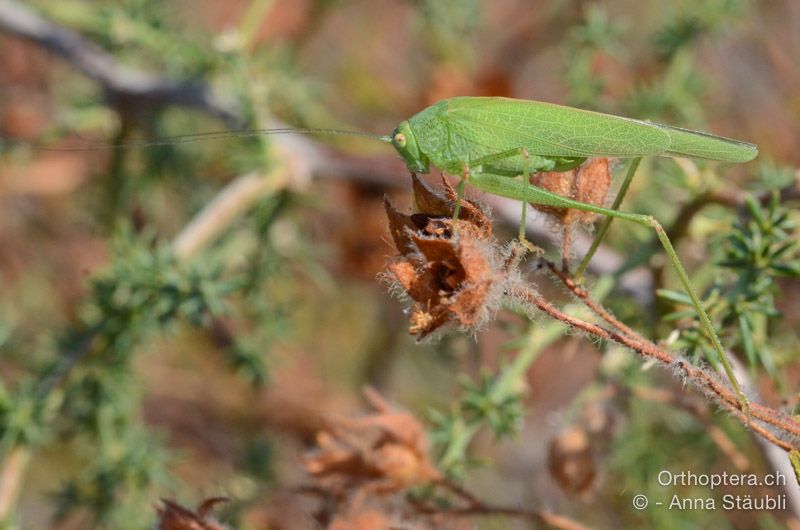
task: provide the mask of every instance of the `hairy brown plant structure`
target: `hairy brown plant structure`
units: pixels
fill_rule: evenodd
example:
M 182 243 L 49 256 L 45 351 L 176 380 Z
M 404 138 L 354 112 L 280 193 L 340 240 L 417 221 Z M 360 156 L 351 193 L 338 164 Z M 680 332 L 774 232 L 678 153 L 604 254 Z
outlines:
M 428 440 L 422 423 L 411 413 L 396 409 L 390 405 L 375 390 L 367 389 L 364 394 L 374 412 L 358 418 L 335 418 L 330 420 L 328 426 L 317 434 L 318 449 L 305 458 L 306 469 L 324 488 L 336 491 L 353 490 L 366 490 L 377 493 L 389 493 L 402 491 L 412 486 L 424 485 L 441 477 L 428 455 Z
M 598 206 L 604 205 L 611 183 L 611 175 L 608 158 L 592 158 L 577 168 L 564 172 L 546 172 L 534 173 L 530 178 L 531 184 L 556 194 L 581 202 Z M 569 226 L 575 223 L 590 224 L 597 218 L 595 213 L 560 207 L 556 207 L 538 204 L 533 204 L 534 208 L 553 217 L 562 225 Z
M 487 213 L 475 202 L 463 198 L 458 221 L 452 220 L 458 199 L 456 191 L 443 179 L 444 194 L 433 191 L 412 174 L 417 213 L 404 214 L 397 210 L 387 198 L 385 205 L 391 235 L 399 255 L 388 264 L 386 278 L 411 300 L 409 332 L 421 338 L 451 323 L 465 330 L 474 330 L 486 322 L 496 307 L 507 282 L 505 251 L 493 238 L 491 221 Z

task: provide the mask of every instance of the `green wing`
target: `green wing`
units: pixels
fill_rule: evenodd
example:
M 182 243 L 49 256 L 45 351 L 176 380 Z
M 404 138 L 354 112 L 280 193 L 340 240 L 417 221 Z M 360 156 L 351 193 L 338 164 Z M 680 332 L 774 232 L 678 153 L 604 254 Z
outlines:
M 743 162 L 756 157 L 757 148 L 750 144 L 716 136 L 643 121 L 540 102 L 503 98 L 458 97 L 439 102 L 437 117 L 472 152 L 495 152 L 523 147 L 533 154 L 544 156 L 571 157 L 592 157 L 597 156 L 624 157 L 655 156 L 659 155 L 692 157 L 731 162 Z
M 447 100 L 441 118 L 451 129 L 453 133 L 463 138 L 470 144 L 479 145 L 498 151 L 524 147 L 532 154 L 544 156 L 569 157 L 586 157 L 599 156 L 622 157 L 652 156 L 662 154 L 670 148 L 670 134 L 664 129 L 645 122 L 541 102 L 503 98 L 458 97 Z
M 688 130 L 675 127 L 657 124 L 661 128 L 669 133 L 671 139 L 670 146 L 665 154 L 671 156 L 681 156 L 736 163 L 748 162 L 758 156 L 758 149 L 756 145 L 749 143 L 701 132 Z

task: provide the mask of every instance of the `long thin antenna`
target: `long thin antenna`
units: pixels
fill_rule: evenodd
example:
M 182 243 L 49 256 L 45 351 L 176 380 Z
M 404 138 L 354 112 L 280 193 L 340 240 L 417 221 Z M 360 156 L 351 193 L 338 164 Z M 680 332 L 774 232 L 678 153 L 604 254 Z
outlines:
M 301 134 L 340 135 L 362 137 L 378 140 L 384 142 L 391 142 L 391 136 L 382 136 L 364 132 L 333 129 L 315 128 L 272 128 L 269 129 L 223 130 L 179 135 L 138 142 L 121 143 L 117 144 L 87 141 L 75 146 L 65 146 L 51 147 L 13 138 L 0 134 L 0 146 L 4 140 L 12 145 L 21 145 L 38 150 L 51 151 L 92 151 L 113 150 L 131 148 L 143 148 L 200 142 L 221 139 L 254 137 L 275 134 Z

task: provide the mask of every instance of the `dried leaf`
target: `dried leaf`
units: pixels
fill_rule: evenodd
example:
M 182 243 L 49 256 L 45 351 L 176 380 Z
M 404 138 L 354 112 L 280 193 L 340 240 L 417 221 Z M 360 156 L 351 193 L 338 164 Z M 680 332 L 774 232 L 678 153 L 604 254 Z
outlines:
M 415 206 L 417 210 L 431 216 L 452 217 L 454 209 L 454 205 L 453 201 L 434 191 L 422 182 L 416 174 L 412 173 L 412 184 Z
M 443 174 L 441 178 L 444 196 L 430 188 L 414 174 L 412 174 L 412 182 L 416 209 L 428 218 L 440 218 L 450 225 L 458 199 L 458 193 Z M 459 230 L 463 229 L 475 232 L 476 237 L 486 239 L 490 238 L 492 234 L 491 230 L 492 226 L 491 220 L 482 207 L 477 203 L 465 197 L 462 197 L 459 215 Z M 426 228 L 422 225 L 417 226 L 421 229 Z
M 491 238 L 491 220 L 484 209 L 478 204 L 466 198 L 462 198 L 461 207 L 459 215 L 460 221 L 471 224 L 473 228 L 478 228 L 483 229 L 476 232 L 476 236 L 480 237 L 482 235 L 486 238 Z M 454 207 L 458 200 L 458 194 L 455 188 L 453 188 L 448 180 L 442 175 L 442 183 L 446 196 Z
M 384 200 L 385 209 L 389 223 L 390 233 L 397 249 L 402 253 L 413 251 L 413 247 L 410 235 L 417 227 L 412 221 L 411 217 L 400 213 L 392 204 L 387 196 Z

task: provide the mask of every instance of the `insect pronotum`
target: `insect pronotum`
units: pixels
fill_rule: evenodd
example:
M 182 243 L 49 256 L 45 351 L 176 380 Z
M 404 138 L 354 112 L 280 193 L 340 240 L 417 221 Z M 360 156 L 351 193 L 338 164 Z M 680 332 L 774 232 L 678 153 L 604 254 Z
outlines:
M 455 97 L 438 102 L 399 124 L 391 135 L 378 137 L 363 133 L 325 129 L 275 129 L 191 134 L 148 142 L 121 145 L 95 144 L 62 150 L 102 149 L 184 143 L 208 139 L 294 132 L 308 134 L 349 134 L 369 136 L 392 144 L 412 173 L 429 173 L 431 164 L 448 173 L 462 178 L 461 191 L 465 182 L 484 192 L 523 201 L 522 224 L 528 203 L 593 212 L 608 217 L 579 273 L 602 237 L 611 218 L 618 218 L 649 227 L 654 230 L 697 313 L 703 330 L 708 336 L 729 379 L 740 398 L 743 410 L 749 406 L 720 341 L 678 256 L 660 223 L 650 215 L 620 212 L 616 208 L 622 197 L 617 198 L 614 208 L 606 208 L 576 201 L 531 185 L 529 175 L 541 171 L 564 171 L 574 168 L 590 157 L 631 158 L 631 168 L 625 182 L 630 180 L 641 157 L 652 156 L 686 157 L 733 163 L 748 162 L 759 154 L 756 145 L 705 133 L 659 124 L 535 101 L 493 97 Z

